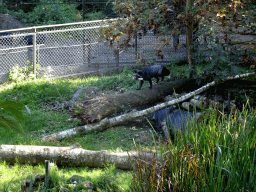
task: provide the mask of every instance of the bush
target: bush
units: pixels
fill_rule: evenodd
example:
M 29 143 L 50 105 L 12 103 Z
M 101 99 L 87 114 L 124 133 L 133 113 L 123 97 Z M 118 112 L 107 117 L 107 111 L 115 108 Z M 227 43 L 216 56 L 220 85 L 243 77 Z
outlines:
M 40 65 L 38 64 L 36 64 L 36 74 L 34 74 L 34 69 L 33 65 L 31 65 L 27 67 L 20 67 L 17 65 L 13 67 L 12 68 L 9 73 L 8 80 L 12 82 L 20 82 L 24 80 L 32 80 L 39 77 L 39 73 Z M 26 61 L 30 64 L 32 62 L 28 61 Z
M 235 50 L 232 45 L 226 44 L 221 43 L 223 37 L 221 36 L 219 31 L 214 31 L 210 25 L 205 25 L 207 26 L 197 31 L 195 35 L 195 40 L 193 46 L 193 51 L 194 49 L 193 56 L 194 64 L 200 67 L 200 71 L 196 71 L 196 78 L 201 77 L 199 78 L 207 81 L 207 82 L 215 80 L 219 80 L 223 79 L 228 76 L 233 76 L 237 74 L 245 73 L 247 71 L 240 66 L 239 65 L 239 56 L 241 55 L 241 51 Z
M 105 14 L 100 11 L 98 12 L 92 11 L 94 12 L 92 12 L 85 14 L 85 20 L 89 21 L 92 20 L 98 20 L 103 19 L 107 16 Z
M 38 5 L 34 8 L 32 12 L 25 13 L 23 10 L 15 11 L 11 11 L 10 13 L 18 19 L 26 26 L 34 26 L 39 25 L 56 24 L 67 23 L 81 21 L 82 18 L 80 13 L 79 12 L 76 8 L 78 6 L 74 5 L 71 5 L 61 4 L 59 5 Z
M 0 4 L 0 13 L 5 14 L 7 14 L 9 11 L 6 6 L 2 4 L 1 6 Z

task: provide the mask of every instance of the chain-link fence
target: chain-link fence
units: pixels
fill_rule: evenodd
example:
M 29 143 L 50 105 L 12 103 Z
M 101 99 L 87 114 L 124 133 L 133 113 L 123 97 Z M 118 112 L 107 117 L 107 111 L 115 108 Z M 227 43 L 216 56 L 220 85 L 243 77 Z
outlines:
M 180 35 L 174 37 L 170 36 L 171 42 L 164 46 L 159 41 L 160 37 L 156 37 L 150 30 L 145 36 L 135 37 L 132 41 L 133 46 L 123 49 L 116 52 L 113 47 L 110 47 L 108 42 L 104 41 L 99 41 L 100 33 L 100 29 L 107 26 L 110 20 L 98 21 L 83 22 L 68 24 L 50 25 L 46 26 L 25 28 L 12 30 L 0 31 L 0 81 L 3 82 L 7 80 L 8 73 L 13 66 L 17 65 L 21 68 L 35 63 L 41 65 L 40 76 L 44 75 L 53 78 L 83 74 L 95 72 L 103 72 L 107 70 L 111 70 L 128 65 L 136 65 L 136 59 L 144 59 L 145 62 L 153 61 L 157 63 L 168 63 L 177 60 L 186 58 L 186 41 L 185 35 Z M 161 54 L 165 57 L 161 59 L 155 54 L 155 50 L 163 46 Z M 174 49 L 176 43 L 180 43 L 178 49 Z

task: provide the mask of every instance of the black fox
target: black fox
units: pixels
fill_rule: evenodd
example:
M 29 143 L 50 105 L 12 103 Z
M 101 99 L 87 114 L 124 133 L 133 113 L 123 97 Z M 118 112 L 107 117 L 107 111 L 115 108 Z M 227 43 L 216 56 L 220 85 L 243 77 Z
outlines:
M 162 77 L 162 81 L 164 80 L 164 76 L 168 76 L 170 73 L 170 71 L 165 67 L 159 64 L 155 64 L 157 65 L 150 66 L 149 68 L 142 70 L 135 70 L 135 77 L 133 77 L 133 80 L 140 80 L 140 87 L 136 90 L 140 90 L 144 82 L 145 81 L 149 81 L 150 85 L 149 87 L 151 90 L 152 86 L 152 82 L 151 78 L 153 78 L 153 77 L 157 79 L 157 84 L 159 81 L 159 77 Z

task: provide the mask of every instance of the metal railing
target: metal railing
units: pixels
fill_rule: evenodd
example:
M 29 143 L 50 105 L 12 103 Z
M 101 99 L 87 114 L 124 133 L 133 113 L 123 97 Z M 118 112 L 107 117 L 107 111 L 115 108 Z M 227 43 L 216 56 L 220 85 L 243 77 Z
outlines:
M 25 67 L 32 63 L 35 69 L 35 64 L 41 65 L 40 76 L 44 75 L 52 78 L 56 78 L 83 74 L 95 72 L 100 72 L 114 69 L 128 65 L 136 65 L 137 59 L 144 59 L 145 62 L 152 61 L 159 63 L 169 63 L 177 60 L 186 58 L 186 45 L 186 40 L 185 35 L 180 35 L 175 37 L 169 36 L 172 42 L 165 46 L 159 42 L 159 38 L 149 31 L 146 36 L 137 37 L 131 40 L 134 46 L 123 49 L 116 52 L 113 47 L 110 47 L 108 42 L 104 41 L 99 41 L 100 33 L 100 29 L 107 26 L 113 20 L 99 20 L 93 21 L 52 25 L 25 28 L 10 30 L 0 31 L 0 82 L 7 81 L 8 73 L 13 66 Z M 162 60 L 154 53 L 159 46 L 163 47 L 161 54 L 164 56 Z M 178 41 L 179 45 L 178 50 L 174 48 Z

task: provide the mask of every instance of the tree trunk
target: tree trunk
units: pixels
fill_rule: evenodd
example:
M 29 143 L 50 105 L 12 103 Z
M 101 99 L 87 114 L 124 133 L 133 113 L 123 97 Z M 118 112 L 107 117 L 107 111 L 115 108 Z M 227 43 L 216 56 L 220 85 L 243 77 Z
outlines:
M 132 163 L 135 159 L 139 158 L 143 160 L 150 160 L 155 156 L 159 157 L 157 153 L 153 153 L 139 152 L 141 153 L 133 152 L 122 152 L 122 153 L 103 151 L 95 151 L 85 150 L 81 148 L 63 147 L 36 146 L 15 145 L 1 145 L 0 152 L 0 157 L 1 161 L 5 161 L 8 163 L 13 164 L 17 162 L 22 164 L 27 163 L 34 165 L 40 164 L 44 164 L 46 159 L 57 164 L 57 166 L 66 166 L 89 167 L 95 168 L 100 167 L 104 167 L 107 163 L 111 164 L 115 164 L 116 168 L 121 169 L 128 170 L 132 170 Z
M 191 84 L 191 79 L 187 79 L 185 80 L 179 80 L 171 82 L 166 83 L 161 83 L 157 85 L 154 85 L 152 89 L 144 88 L 146 89 L 132 91 L 121 94 L 115 95 L 110 95 L 93 100 L 89 101 L 83 109 L 81 109 L 81 112 L 74 114 L 72 117 L 80 119 L 83 123 L 88 124 L 98 122 L 103 119 L 115 113 L 118 113 L 122 111 L 124 107 L 134 107 L 152 104 L 159 100 L 163 99 L 164 97 L 173 93 L 173 89 L 177 89 L 181 87 L 191 87 L 187 83 Z
M 191 47 L 192 43 L 193 27 L 193 17 L 191 13 L 190 12 L 193 4 L 193 0 L 186 0 L 186 24 L 187 40 L 187 48 L 188 60 L 190 67 L 192 64 L 192 52 Z
M 132 112 L 115 117 L 111 118 L 110 119 L 106 118 L 102 120 L 98 123 L 90 124 L 74 128 L 57 133 L 47 136 L 45 136 L 41 139 L 46 140 L 60 140 L 66 138 L 64 137 L 74 136 L 78 134 L 79 134 L 83 135 L 93 131 L 101 131 L 109 127 L 115 126 L 127 122 L 134 120 L 139 117 L 141 117 L 152 113 L 170 106 L 184 101 L 194 96 L 199 94 L 218 83 L 218 81 L 211 81 L 213 82 L 209 83 L 202 87 L 194 91 L 180 97 L 176 99 L 162 103 L 152 107 L 139 111 Z M 247 77 L 251 75 L 255 75 L 255 73 L 246 73 L 248 74 L 237 75 L 234 77 L 226 77 L 228 78 L 224 80 L 227 80 L 238 79 L 243 77 Z

